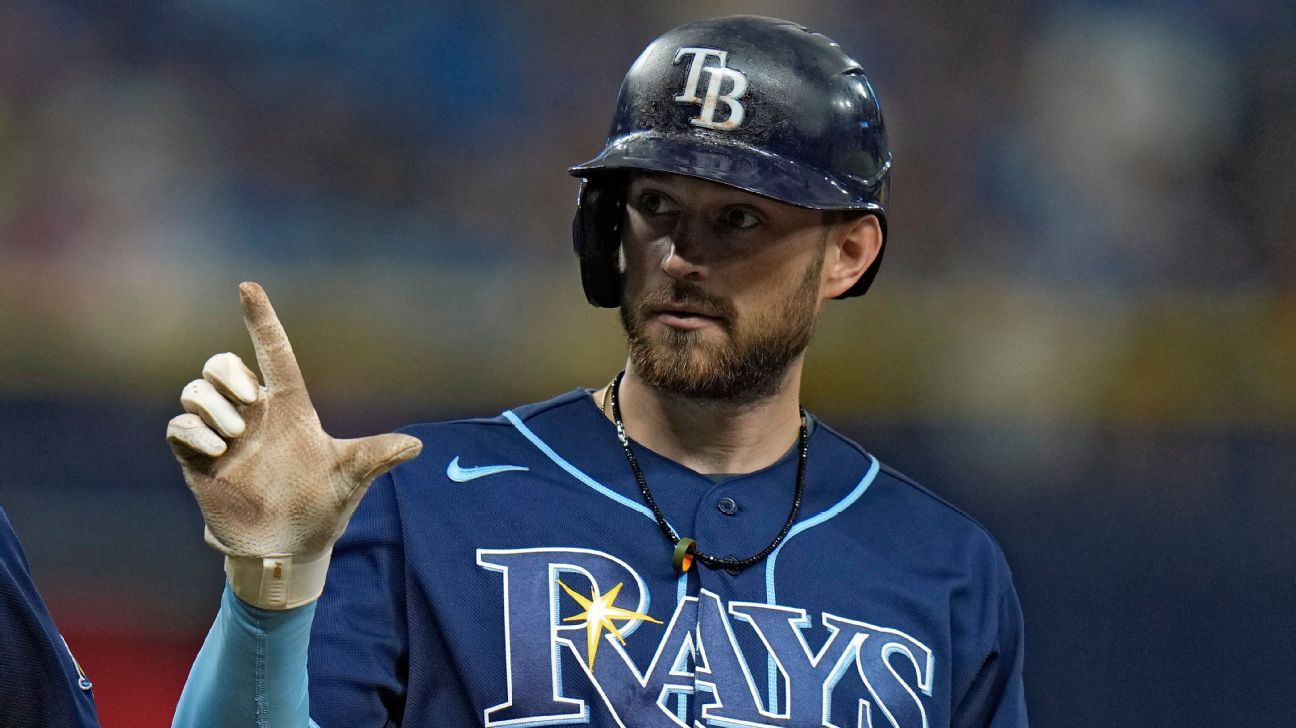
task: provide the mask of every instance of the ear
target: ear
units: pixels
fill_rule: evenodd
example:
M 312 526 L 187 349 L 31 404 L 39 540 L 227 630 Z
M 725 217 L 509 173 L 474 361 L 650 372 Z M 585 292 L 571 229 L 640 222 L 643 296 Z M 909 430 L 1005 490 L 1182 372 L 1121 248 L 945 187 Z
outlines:
M 869 268 L 877 258 L 882 247 L 883 235 L 878 218 L 870 213 L 832 224 L 828 233 L 821 291 L 821 299 L 835 298 L 849 290 Z

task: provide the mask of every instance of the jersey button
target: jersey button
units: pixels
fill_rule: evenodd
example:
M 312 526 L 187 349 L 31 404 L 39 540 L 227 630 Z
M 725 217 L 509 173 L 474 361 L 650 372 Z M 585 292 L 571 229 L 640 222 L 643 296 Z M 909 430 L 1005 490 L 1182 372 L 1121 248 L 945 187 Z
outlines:
M 717 503 L 717 508 L 722 513 L 730 516 L 735 515 L 738 511 L 738 505 L 736 501 L 729 497 L 723 497 Z

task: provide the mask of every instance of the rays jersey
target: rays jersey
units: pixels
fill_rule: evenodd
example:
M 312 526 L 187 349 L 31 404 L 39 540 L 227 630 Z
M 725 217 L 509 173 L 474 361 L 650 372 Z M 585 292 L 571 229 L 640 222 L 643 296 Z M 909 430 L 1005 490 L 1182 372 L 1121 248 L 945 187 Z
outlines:
M 325 592 L 315 615 L 308 659 L 312 718 L 321 726 L 746 726 L 1024 726 L 1021 611 L 1003 555 L 985 529 L 820 422 L 810 436 L 806 489 L 798 520 L 784 542 L 765 561 L 736 574 L 699 565 L 682 576 L 672 568 L 672 550 L 639 493 L 614 430 L 585 389 L 495 417 L 408 428 L 425 443 L 422 455 L 375 482 L 336 548 Z M 797 461 L 795 450 L 762 471 L 725 478 L 703 476 L 640 446 L 635 449 L 643 471 L 670 525 L 711 554 L 745 557 L 767 546 L 785 521 L 793 498 Z
M 90 682 L 81 671 L 55 625 L 33 582 L 26 557 L 5 513 L 0 508 L 0 671 L 0 726 L 7 728 L 58 726 L 98 726 Z

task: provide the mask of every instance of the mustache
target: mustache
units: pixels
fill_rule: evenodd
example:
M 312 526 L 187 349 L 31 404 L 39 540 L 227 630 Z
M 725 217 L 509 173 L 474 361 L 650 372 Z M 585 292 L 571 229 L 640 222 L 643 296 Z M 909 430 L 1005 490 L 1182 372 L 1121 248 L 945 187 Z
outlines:
M 638 303 L 638 309 L 641 314 L 646 314 L 662 307 L 674 305 L 697 308 L 705 315 L 731 321 L 736 315 L 734 307 L 724 299 L 707 293 L 695 284 L 687 281 L 674 280 L 670 284 L 644 294 Z

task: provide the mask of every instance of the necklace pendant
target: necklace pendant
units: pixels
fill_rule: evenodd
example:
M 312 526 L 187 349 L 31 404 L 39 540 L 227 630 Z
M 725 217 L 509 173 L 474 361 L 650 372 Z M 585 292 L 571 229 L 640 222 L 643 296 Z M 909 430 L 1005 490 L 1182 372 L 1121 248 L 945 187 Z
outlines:
M 676 545 L 673 556 L 673 564 L 676 570 L 681 573 L 687 573 L 692 567 L 694 560 L 694 553 L 696 549 L 696 543 L 692 538 L 681 537 Z

